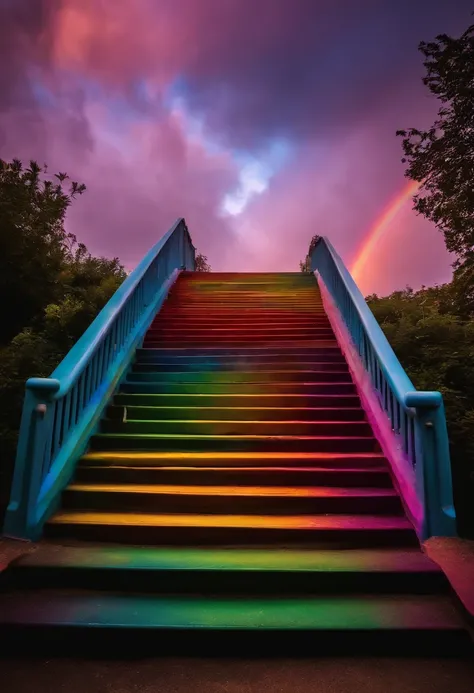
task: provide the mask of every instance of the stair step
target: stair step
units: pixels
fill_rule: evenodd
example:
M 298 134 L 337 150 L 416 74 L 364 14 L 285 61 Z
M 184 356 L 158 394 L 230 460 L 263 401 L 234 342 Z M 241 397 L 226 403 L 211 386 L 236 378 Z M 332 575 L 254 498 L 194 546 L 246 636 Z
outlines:
M 213 374 L 221 372 L 254 372 L 254 378 L 258 377 L 258 372 L 290 372 L 317 373 L 326 372 L 349 373 L 348 367 L 346 363 L 324 362 L 302 362 L 298 360 L 294 362 L 266 362 L 262 359 L 260 363 L 244 361 L 240 362 L 224 362 L 216 360 L 208 360 L 202 359 L 198 362 L 192 363 L 175 363 L 170 364 L 141 360 L 134 363 L 132 367 L 132 372 L 159 373 L 163 372 L 194 373 L 201 373 L 212 372 Z
M 133 458 L 128 460 L 123 456 L 120 460 L 101 463 L 99 459 L 90 461 L 85 457 L 76 470 L 75 477 L 77 483 L 172 484 L 217 485 L 285 485 L 302 486 L 317 485 L 326 487 L 339 486 L 352 487 L 393 488 L 392 481 L 387 468 L 382 466 L 362 468 L 323 468 L 313 469 L 308 467 L 288 466 L 241 466 L 227 467 L 221 466 L 219 460 L 214 461 L 214 466 L 198 466 L 192 461 L 183 461 L 182 466 L 171 463 L 167 466 L 150 466 Z
M 274 421 L 248 420 L 174 420 L 170 419 L 158 420 L 133 420 L 127 410 L 127 421 L 105 419 L 101 421 L 101 432 L 113 434 L 166 435 L 177 435 L 238 436 L 243 435 L 278 436 L 345 437 L 369 437 L 373 435 L 370 424 L 365 421 L 306 421 L 278 420 Z
M 314 369 L 315 365 L 334 365 L 348 367 L 341 354 L 304 355 L 276 354 L 255 355 L 251 354 L 227 355 L 206 353 L 187 356 L 173 355 L 164 355 L 148 349 L 139 349 L 137 353 L 135 364 L 152 364 L 159 367 L 169 367 L 175 365 L 178 371 L 181 367 L 200 368 L 208 366 L 223 368 L 227 365 L 229 370 L 246 365 L 251 369 L 262 368 L 271 364 L 271 371 L 277 363 L 280 368 L 282 363 L 292 367 L 300 367 Z
M 231 507 L 236 514 L 274 514 L 317 514 L 321 513 L 350 514 L 400 514 L 402 510 L 400 498 L 393 489 L 263 486 L 210 486 L 139 484 L 81 484 L 76 482 L 68 486 L 63 495 L 63 508 L 86 508 L 90 510 L 113 510 L 118 508 L 122 511 L 153 511 L 163 513 L 203 513 L 207 514 L 224 513 Z
M 257 549 L 198 547 L 192 548 L 88 546 L 71 547 L 43 544 L 36 552 L 28 554 L 16 562 L 9 571 L 9 583 L 18 589 L 32 587 L 87 589 L 130 592 L 185 593 L 192 589 L 200 594 L 315 594 L 358 594 L 408 593 L 417 594 L 444 593 L 448 591 L 448 582 L 440 569 L 417 549 L 327 550 L 303 550 L 262 547 Z
M 256 327 L 247 323 L 240 325 L 235 324 L 231 326 L 201 325 L 192 326 L 188 321 L 182 323 L 174 321 L 170 324 L 162 322 L 156 325 L 152 325 L 147 332 L 147 338 L 153 339 L 156 336 L 164 335 L 185 336 L 204 336 L 209 340 L 218 337 L 228 337 L 238 340 L 242 336 L 253 335 L 274 336 L 283 335 L 297 338 L 301 336 L 312 335 L 316 336 L 322 334 L 331 336 L 333 332 L 329 322 L 320 325 L 314 324 L 307 326 L 300 325 L 298 326 L 285 324 L 283 325 L 259 324 L 257 329 Z
M 279 314 L 274 316 L 251 314 L 253 315 L 242 316 L 238 314 L 216 315 L 203 313 L 199 314 L 191 311 L 187 314 L 179 313 L 175 311 L 168 311 L 164 313 L 159 313 L 157 317 L 150 325 L 150 330 L 159 330 L 163 328 L 175 328 L 184 329 L 189 327 L 193 329 L 213 328 L 231 330 L 248 329 L 249 325 L 261 328 L 262 326 L 271 330 L 280 329 L 288 330 L 302 328 L 331 328 L 331 323 L 325 314 L 318 315 L 313 313 L 301 317 L 295 314 L 291 317 L 282 318 Z
M 340 369 L 336 366 L 333 370 L 296 371 L 288 370 L 270 371 L 266 370 L 256 371 L 191 371 L 143 372 L 135 370 L 128 375 L 129 381 L 138 382 L 177 383 L 228 383 L 232 384 L 239 383 L 269 383 L 273 384 L 281 382 L 288 383 L 322 383 L 334 385 L 338 383 L 347 383 L 352 384 L 352 379 L 348 370 Z
M 375 546 L 418 546 L 417 538 L 412 526 L 404 516 L 367 515 L 257 515 L 189 514 L 173 513 L 169 514 L 72 510 L 62 509 L 45 524 L 45 530 L 49 536 L 138 544 L 187 545 L 196 543 L 209 544 L 284 544 L 289 541 L 302 544 L 343 546 L 352 548 Z
M 306 356 L 319 358 L 329 356 L 345 361 L 342 356 L 342 352 L 335 341 L 330 346 L 324 346 L 294 347 L 290 345 L 286 347 L 260 347 L 249 344 L 243 351 L 241 348 L 233 346 L 219 347 L 206 345 L 196 348 L 181 347 L 175 348 L 165 348 L 161 347 L 153 348 L 139 348 L 136 353 L 138 358 L 145 356 L 153 356 L 177 358 L 182 356 L 187 357 L 197 356 L 198 357 L 214 357 L 218 356 L 231 357 L 262 357 L 270 361 L 273 356 L 296 358 Z
M 151 325 L 159 325 L 161 320 L 186 322 L 187 321 L 221 321 L 231 323 L 235 322 L 267 324 L 274 322 L 289 324 L 301 322 L 309 322 L 313 324 L 319 321 L 324 321 L 328 320 L 323 308 L 311 307 L 304 309 L 300 307 L 298 310 L 283 308 L 252 309 L 248 307 L 237 310 L 224 307 L 215 307 L 211 310 L 207 308 L 187 307 L 177 304 L 173 306 L 166 304 Z
M 350 467 L 356 469 L 367 469 L 385 464 L 388 471 L 388 464 L 381 452 L 349 453 L 306 452 L 297 451 L 292 453 L 272 452 L 256 452 L 252 450 L 248 452 L 221 452 L 213 453 L 209 451 L 199 452 L 165 452 L 161 451 L 147 452 L 124 452 L 116 451 L 89 452 L 80 459 L 88 464 L 119 464 L 124 463 L 128 464 L 147 465 L 154 467 L 181 464 L 188 466 L 226 466 L 239 468 L 246 467 L 265 467 L 284 466 L 292 468 L 293 466 L 314 469 L 322 468 L 337 469 Z
M 130 405 L 120 406 L 116 404 L 107 408 L 107 417 L 112 420 L 122 421 L 125 417 L 127 421 L 138 420 L 154 421 L 158 420 L 165 421 L 177 420 L 186 421 L 210 420 L 215 421 L 275 421 L 303 421 L 310 422 L 333 421 L 350 422 L 365 421 L 366 415 L 362 407 L 332 408 L 315 408 L 239 407 L 159 406 L 138 406 Z
M 204 334 L 165 334 L 147 335 L 144 340 L 144 346 L 150 348 L 161 347 L 175 348 L 186 346 L 200 346 L 212 344 L 223 346 L 227 345 L 242 348 L 254 345 L 267 346 L 288 346 L 292 345 L 311 346 L 324 346 L 334 344 L 336 339 L 332 333 L 326 333 L 288 336 L 282 335 L 272 335 L 268 333 L 259 333 L 249 330 L 248 335 L 221 335 L 223 336 Z
M 340 396 L 357 394 L 355 386 L 352 382 L 345 383 L 323 382 L 316 383 L 312 382 L 274 382 L 268 381 L 264 383 L 234 382 L 172 382 L 141 382 L 130 379 L 120 385 L 120 392 L 124 393 L 143 394 L 147 393 L 171 395 L 184 394 L 209 395 L 224 395 L 228 396 L 241 395 L 255 395 L 260 398 L 264 395 L 335 395 Z
M 335 453 L 354 452 L 375 452 L 379 450 L 379 444 L 373 436 L 351 436 L 337 437 L 300 435 L 296 436 L 288 435 L 232 435 L 139 434 L 100 433 L 93 436 L 90 441 L 92 450 L 158 450 L 163 452 L 168 451 L 245 451 L 250 449 L 254 452 L 331 452 Z
M 334 394 L 319 394 L 263 393 L 231 394 L 219 393 L 205 394 L 200 392 L 188 393 L 145 393 L 123 392 L 115 395 L 113 402 L 118 406 L 178 406 L 230 408 L 234 409 L 251 408 L 272 408 L 281 407 L 314 409 L 319 408 L 338 408 L 342 409 L 362 406 L 357 393 L 344 395 Z

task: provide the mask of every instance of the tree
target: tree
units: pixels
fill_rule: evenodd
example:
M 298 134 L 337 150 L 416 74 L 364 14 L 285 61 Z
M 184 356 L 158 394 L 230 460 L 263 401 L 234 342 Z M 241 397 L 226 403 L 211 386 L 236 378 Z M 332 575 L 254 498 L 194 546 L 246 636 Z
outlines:
M 68 179 L 67 173 L 58 173 L 48 180 L 46 166 L 41 168 L 33 160 L 26 170 L 18 159 L 8 163 L 0 159 L 0 304 L 2 308 L 2 320 L 0 324 L 0 344 L 5 344 L 37 315 L 51 301 L 55 299 L 58 289 L 58 278 L 64 265 L 68 260 L 69 245 L 73 239 L 65 232 L 64 223 L 67 208 L 75 197 L 83 193 L 86 186 L 71 181 L 68 192 L 62 188 Z
M 195 262 L 195 271 L 198 272 L 211 272 L 211 266 L 209 265 L 207 256 L 202 255 L 204 254 L 198 253 L 200 254 L 196 255 Z
M 466 535 L 474 536 L 474 519 L 471 476 L 474 471 L 474 369 L 472 361 L 474 350 L 474 320 L 464 318 L 462 307 L 458 301 L 458 290 L 455 280 L 451 283 L 414 292 L 410 289 L 395 292 L 388 297 L 368 296 L 367 301 L 400 361 L 416 388 L 424 390 L 438 390 L 442 392 L 445 402 L 450 444 L 456 507 L 460 521 L 460 528 Z
M 318 241 L 320 240 L 321 236 L 318 235 L 314 235 L 311 240 L 310 243 L 307 255 L 304 261 L 300 261 L 300 271 L 306 273 L 311 271 L 311 256 L 314 249 Z
M 72 182 L 67 193 L 61 188 L 68 178 L 64 172 L 56 175 L 57 184 L 44 179 L 46 168 L 40 169 L 34 161 L 24 170 L 20 161 L 0 162 L 0 297 L 2 308 L 2 322 L 0 328 L 0 438 L 2 445 L 0 472 L 0 507 L 7 501 L 26 381 L 31 376 L 49 376 L 118 287 L 126 275 L 118 260 L 93 257 L 64 227 L 66 212 L 73 198 L 85 190 L 85 186 Z
M 404 163 L 408 163 L 405 176 L 421 184 L 420 190 L 414 198 L 414 209 L 431 221 L 443 232 L 447 249 L 457 255 L 457 266 L 468 259 L 472 263 L 474 248 L 474 26 L 471 25 L 458 39 L 441 34 L 432 42 L 420 42 L 419 49 L 425 58 L 426 75 L 422 81 L 441 102 L 436 120 L 428 130 L 422 131 L 414 128 L 397 131 L 397 135 L 403 137 Z

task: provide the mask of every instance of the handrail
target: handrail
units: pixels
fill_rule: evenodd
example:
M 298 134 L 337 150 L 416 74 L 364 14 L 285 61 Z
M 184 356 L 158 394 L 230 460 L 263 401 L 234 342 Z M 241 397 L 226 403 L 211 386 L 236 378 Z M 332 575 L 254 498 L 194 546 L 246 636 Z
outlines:
M 71 478 L 77 461 L 84 450 L 99 421 L 103 410 L 127 369 L 136 349 L 181 269 L 195 270 L 195 250 L 184 219 L 178 219 L 168 232 L 155 244 L 117 290 L 89 327 L 68 353 L 49 378 L 31 378 L 27 381 L 10 503 L 6 513 L 4 533 L 11 536 L 32 539 L 39 537 L 44 522 L 58 504 L 61 491 Z
M 442 395 L 438 392 L 417 391 L 408 377 L 352 277 L 327 237 L 320 237 L 310 255 L 310 265 L 330 295 L 345 326 L 360 363 L 369 379 L 374 392 L 390 426 L 391 446 L 401 452 L 405 463 L 414 471 L 415 486 L 413 490 L 419 500 L 423 513 L 417 532 L 422 539 L 431 536 L 451 536 L 456 534 L 456 524 L 453 500 L 448 436 Z
M 57 394 L 58 397 L 65 395 L 72 386 L 90 360 L 94 352 L 98 347 L 113 321 L 136 289 L 142 278 L 168 241 L 181 225 L 192 245 L 189 233 L 183 219 L 178 219 L 168 232 L 155 244 L 117 290 L 103 309 L 82 336 L 65 357 L 50 377 L 60 382 L 60 388 Z M 183 267 L 186 260 L 183 258 Z

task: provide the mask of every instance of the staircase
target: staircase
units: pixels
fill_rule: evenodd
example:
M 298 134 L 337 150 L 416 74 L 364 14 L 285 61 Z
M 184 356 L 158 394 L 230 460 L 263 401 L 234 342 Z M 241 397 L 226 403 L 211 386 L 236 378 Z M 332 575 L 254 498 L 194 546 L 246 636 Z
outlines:
M 129 645 L 157 643 L 161 652 L 166 646 L 213 652 L 227 641 L 239 650 L 272 651 L 281 643 L 285 652 L 400 651 L 438 653 L 458 652 L 468 642 L 465 629 L 450 601 L 447 582 L 439 569 L 423 553 L 392 482 L 390 470 L 365 414 L 350 373 L 323 307 L 318 287 L 312 274 L 200 274 L 183 272 L 151 326 L 137 355 L 62 497 L 62 506 L 48 521 L 41 547 L 8 569 L 0 609 L 0 633 L 23 643 L 28 633 L 62 642 L 68 633 L 98 647 L 106 630 L 109 645 L 122 637 Z

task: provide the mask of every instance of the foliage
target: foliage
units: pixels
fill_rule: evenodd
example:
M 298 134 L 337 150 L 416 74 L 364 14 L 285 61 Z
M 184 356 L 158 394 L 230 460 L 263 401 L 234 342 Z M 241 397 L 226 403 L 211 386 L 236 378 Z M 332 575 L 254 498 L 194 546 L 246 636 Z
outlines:
M 74 197 L 84 192 L 85 186 L 74 182 L 70 183 L 69 190 L 65 191 L 62 186 L 69 179 L 65 173 L 54 174 L 55 181 L 48 180 L 46 167 L 40 168 L 36 162 L 30 162 L 29 168 L 24 169 L 20 161 L 15 160 L 10 163 L 0 160 L 0 304 L 2 308 L 2 320 L 0 324 L 0 344 L 6 344 L 50 302 L 55 299 L 60 291 L 58 280 L 65 262 L 69 261 L 70 245 L 74 239 L 64 231 L 65 214 Z
M 304 261 L 300 261 L 299 266 L 300 264 L 300 271 L 306 273 L 311 271 L 311 255 L 317 243 L 321 237 L 318 235 L 314 235 L 311 240 L 310 243 L 307 255 Z
M 198 253 L 200 254 L 196 255 L 195 262 L 195 271 L 200 272 L 211 272 L 211 266 L 209 265 L 207 256 L 202 255 L 204 254 Z
M 452 38 L 444 34 L 437 36 L 434 42 L 421 42 L 419 48 L 425 58 L 426 75 L 422 81 L 441 102 L 436 120 L 428 130 L 422 131 L 414 128 L 398 131 L 397 135 L 403 137 L 404 163 L 408 162 L 406 177 L 421 183 L 420 191 L 414 198 L 414 209 L 434 223 L 443 233 L 448 250 L 456 254 L 459 260 L 472 262 L 474 246 L 474 188 L 472 184 L 474 176 L 474 24 L 458 38 Z
M 415 293 L 410 289 L 396 292 L 384 299 L 374 295 L 367 298 L 369 305 L 403 366 L 416 388 L 426 390 L 440 390 L 444 398 L 448 425 L 456 502 L 459 516 L 465 527 L 471 525 L 467 531 L 471 534 L 473 520 L 470 476 L 474 469 L 474 322 L 467 313 L 458 284 L 464 278 L 455 277 L 452 283 L 437 287 L 425 288 Z
M 66 232 L 64 224 L 67 209 L 74 198 L 85 190 L 85 186 L 72 182 L 68 192 L 63 191 L 63 185 L 68 179 L 66 174 L 57 174 L 55 185 L 44 179 L 46 168 L 40 169 L 34 161 L 26 170 L 18 160 L 8 164 L 0 160 L 0 221 L 2 232 L 0 239 L 0 299 L 2 303 L 2 315 L 0 338 L 0 437 L 2 444 L 1 475 L 6 474 L 6 480 L 1 484 L 3 493 L 8 494 L 8 476 L 12 468 L 26 380 L 33 376 L 49 376 L 125 278 L 125 273 L 118 260 L 93 257 L 73 235 Z

